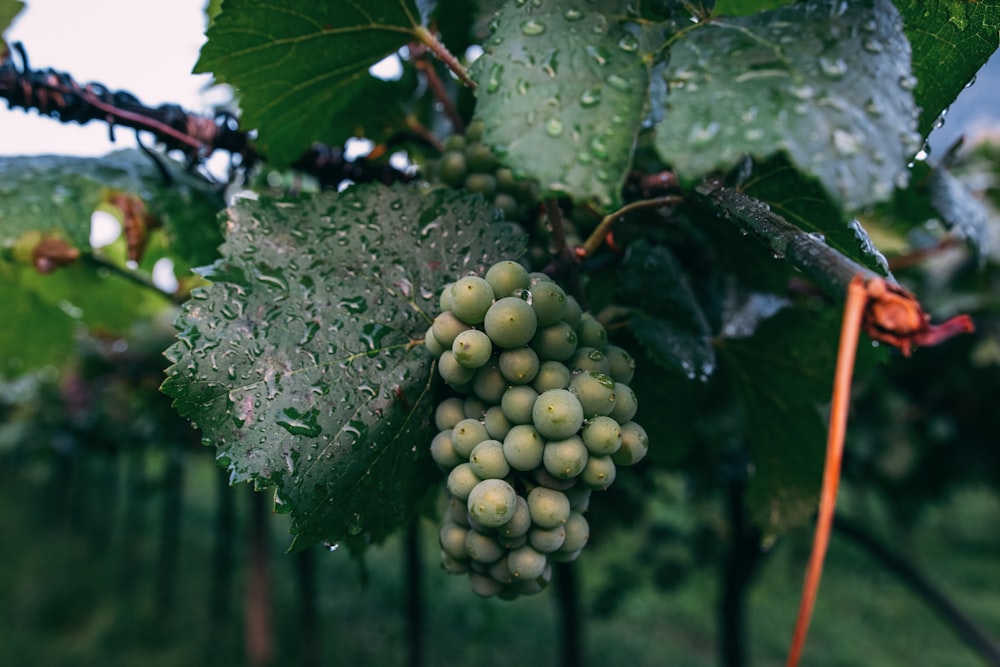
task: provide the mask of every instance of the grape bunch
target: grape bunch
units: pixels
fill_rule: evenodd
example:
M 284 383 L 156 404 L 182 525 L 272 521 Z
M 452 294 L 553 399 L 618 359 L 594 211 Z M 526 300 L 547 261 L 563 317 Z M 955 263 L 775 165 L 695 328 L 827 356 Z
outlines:
M 483 277 L 468 275 L 444 287 L 440 301 L 441 311 L 425 334 L 425 344 L 438 358 L 438 373 L 457 395 L 445 399 L 436 407 L 435 424 L 439 431 L 429 445 L 432 458 L 447 475 L 448 508 L 439 535 L 444 569 L 453 574 L 467 573 L 474 593 L 508 599 L 540 592 L 551 578 L 551 563 L 575 560 L 589 539 L 589 527 L 585 515 L 592 491 L 606 489 L 615 479 L 617 466 L 635 464 L 647 454 L 648 440 L 645 430 L 632 420 L 638 407 L 635 394 L 629 386 L 636 364 L 624 349 L 608 343 L 605 328 L 546 275 L 531 273 L 514 261 L 502 261 L 489 268 Z

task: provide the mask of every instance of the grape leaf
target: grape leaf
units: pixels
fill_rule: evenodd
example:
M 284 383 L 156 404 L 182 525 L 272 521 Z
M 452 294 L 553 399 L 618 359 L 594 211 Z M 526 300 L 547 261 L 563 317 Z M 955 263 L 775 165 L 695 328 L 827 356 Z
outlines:
M 955 99 L 964 87 L 1000 46 L 1000 5 L 996 2 L 968 2 L 960 0 L 948 0 L 930 3 L 917 0 L 894 0 L 903 17 L 906 34 L 912 47 L 913 73 L 916 79 L 915 99 L 920 111 L 918 130 L 924 137 L 930 132 L 937 118 Z
M 618 301 L 620 305 L 632 307 L 628 325 L 636 339 L 646 347 L 651 358 L 659 365 L 669 370 L 679 371 L 689 379 L 707 380 L 716 366 L 715 352 L 712 345 L 710 325 L 673 254 L 664 246 L 650 246 L 643 241 L 630 244 L 619 274 Z
M 340 113 L 366 98 L 362 95 L 370 79 L 369 67 L 411 41 L 420 39 L 415 30 L 421 26 L 417 9 L 411 0 L 382 0 L 362 3 L 346 0 L 263 2 L 259 0 L 226 0 L 208 31 L 195 72 L 212 72 L 218 80 L 230 83 L 240 91 L 243 123 L 260 131 L 259 145 L 276 166 L 288 166 L 315 141 L 339 143 L 352 134 L 352 124 L 364 117 Z
M 177 322 L 179 341 L 166 352 L 173 363 L 162 390 L 175 398 L 174 405 L 203 431 L 205 443 L 216 445 L 218 461 L 230 468 L 233 482 L 254 480 L 258 487 L 274 486 L 278 510 L 292 512 L 295 549 L 364 534 L 378 540 L 404 521 L 436 475 L 425 451 L 430 439 L 432 357 L 420 343 L 443 285 L 478 267 L 523 252 L 524 238 L 518 227 L 505 223 L 488 224 L 493 210 L 478 197 L 439 191 L 425 196 L 401 185 L 390 188 L 373 184 L 293 202 L 241 202 L 230 211 L 222 259 L 205 273 L 214 284 L 194 292 Z
M 216 188 L 186 171 L 180 163 L 162 157 L 171 178 L 169 182 L 147 156 L 135 150 L 115 152 L 99 158 L 64 156 L 0 157 L 0 198 L 4 202 L 0 210 L 0 247 L 11 247 L 27 231 L 55 232 L 78 249 L 88 251 L 92 215 L 113 189 L 138 196 L 165 229 L 173 251 L 188 263 L 199 265 L 209 263 L 217 257 L 216 249 L 223 239 L 214 218 L 224 205 L 222 193 Z
M 793 0 L 716 0 L 713 13 L 720 16 L 741 16 L 753 14 L 761 11 L 770 10 L 789 4 Z
M 622 12 L 622 3 L 605 0 L 594 2 L 557 2 L 549 1 L 506 5 L 491 22 L 492 36 L 485 44 L 485 53 L 475 62 L 471 72 L 478 85 L 476 115 L 485 121 L 484 142 L 490 145 L 503 162 L 521 174 L 537 179 L 547 195 L 569 195 L 580 202 L 595 199 L 602 208 L 616 205 L 632 158 L 633 145 L 645 112 L 649 76 L 638 38 Z
M 898 13 L 889 0 L 868 0 L 848 5 L 837 0 L 811 0 L 751 16 L 713 21 L 682 34 L 673 46 L 664 73 L 667 83 L 666 120 L 657 127 L 656 146 L 660 156 L 686 178 L 698 178 L 710 172 L 735 166 L 746 153 L 762 159 L 783 151 L 797 168 L 821 182 L 836 205 L 851 211 L 891 196 L 897 179 L 905 177 L 906 160 L 919 149 L 921 137 L 916 132 L 909 48 Z
M 24 3 L 19 0 L 0 0 L 0 51 L 6 49 L 7 45 L 3 38 L 3 35 L 16 17 L 19 12 L 23 9 Z
M 0 377 L 14 377 L 49 365 L 62 363 L 75 347 L 74 336 L 79 323 L 64 310 L 45 301 L 34 291 L 21 288 L 17 281 L 16 273 L 18 269 L 9 263 L 0 261 L 0 307 L 7 323 L 0 330 L 0 349 L 4 350 L 0 358 Z
M 931 170 L 927 184 L 931 205 L 948 227 L 957 229 L 968 241 L 981 262 L 985 262 L 990 249 L 989 219 L 990 215 L 983 203 L 976 198 L 966 185 L 950 172 L 947 168 L 939 166 Z

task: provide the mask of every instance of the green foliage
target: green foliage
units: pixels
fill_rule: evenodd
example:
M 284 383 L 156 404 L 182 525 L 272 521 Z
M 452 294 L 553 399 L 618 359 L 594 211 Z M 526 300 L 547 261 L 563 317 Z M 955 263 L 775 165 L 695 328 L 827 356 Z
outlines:
M 0 50 L 5 49 L 7 46 L 3 38 L 3 34 L 13 21 L 17 14 L 24 8 L 24 3 L 19 0 L 0 0 Z
M 425 196 L 403 186 L 368 186 L 294 202 L 242 202 L 230 210 L 223 259 L 204 272 L 213 284 L 194 293 L 178 321 L 179 341 L 166 353 L 173 363 L 162 389 L 175 398 L 178 410 L 198 424 L 208 444 L 217 445 L 219 462 L 231 469 L 233 482 L 253 480 L 258 488 L 275 487 L 277 510 L 291 513 L 296 549 L 322 541 L 336 542 L 363 533 L 379 540 L 408 518 L 431 481 L 424 442 L 430 442 L 430 400 L 431 358 L 419 342 L 431 321 L 428 313 L 443 285 L 472 267 L 521 253 L 523 240 L 506 224 L 484 224 L 492 215 L 479 199 L 439 193 Z
M 790 4 L 791 0 L 717 0 L 714 5 L 713 13 L 720 16 L 741 16 L 748 15 L 763 11 L 775 9 L 785 5 Z
M 284 2 L 279 5 L 258 0 L 227 0 L 211 25 L 195 72 L 212 72 L 218 81 L 232 84 L 240 92 L 245 126 L 260 130 L 259 146 L 278 167 L 291 163 L 314 142 L 341 143 L 355 131 L 355 126 L 373 122 L 356 109 L 371 100 L 384 107 L 386 98 L 371 96 L 392 87 L 374 82 L 367 68 L 417 37 L 415 30 L 421 25 L 416 6 L 409 0 L 384 0 L 362 4 L 340 0 Z

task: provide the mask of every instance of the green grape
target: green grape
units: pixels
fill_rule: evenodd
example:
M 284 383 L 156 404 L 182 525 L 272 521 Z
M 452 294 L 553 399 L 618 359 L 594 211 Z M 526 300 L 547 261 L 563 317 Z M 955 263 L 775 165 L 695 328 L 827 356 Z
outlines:
M 465 547 L 466 536 L 469 531 L 468 529 L 450 522 L 442 525 L 439 531 L 439 543 L 443 552 L 456 560 L 467 560 L 469 557 Z
M 503 591 L 504 586 L 490 577 L 479 573 L 472 572 L 469 576 L 469 582 L 471 590 L 479 597 L 488 598 L 497 596 Z
M 465 140 L 467 144 L 475 143 L 481 140 L 484 132 L 485 126 L 484 122 L 480 119 L 473 119 L 467 126 L 465 134 Z
M 498 543 L 495 538 L 470 529 L 466 536 L 465 548 L 471 559 L 480 563 L 489 564 L 498 560 L 503 556 L 505 551 Z
M 532 286 L 541 283 L 551 283 L 553 282 L 551 277 L 543 272 L 530 272 L 529 275 L 530 282 Z
M 492 361 L 477 370 L 473 379 L 472 386 L 474 393 L 488 405 L 495 405 L 500 403 L 508 384 L 500 371 L 496 361 Z
M 447 480 L 447 488 L 450 494 L 460 500 L 464 501 L 468 499 L 469 494 L 476 485 L 482 481 L 473 471 L 469 463 L 465 462 L 458 465 L 450 471 Z
M 491 565 L 488 571 L 491 578 L 503 585 L 509 585 L 515 580 L 508 567 L 507 556 L 503 556 L 495 563 Z
M 574 375 L 571 381 L 569 390 L 577 397 L 583 409 L 584 414 L 589 417 L 600 415 L 606 416 L 612 412 L 617 399 L 614 380 L 608 375 L 591 372 L 583 371 Z
M 446 350 L 441 356 L 438 361 L 438 371 L 443 380 L 450 385 L 464 385 L 470 383 L 475 376 L 476 371 L 460 364 L 454 354 L 451 350 Z
M 480 421 L 471 418 L 467 418 L 460 421 L 453 429 L 451 435 L 451 440 L 457 454 L 465 460 L 468 460 L 473 449 L 482 442 L 490 438 L 484 426 Z
M 480 173 L 471 173 L 466 178 L 464 182 L 465 189 L 474 193 L 481 193 L 486 199 L 493 197 L 496 193 L 496 180 L 492 175 Z
M 521 347 L 527 344 L 535 334 L 537 326 L 537 318 L 533 309 L 528 303 L 518 297 L 505 297 L 495 301 L 487 313 L 484 322 L 484 329 L 495 345 L 505 348 L 514 348 Z M 444 342 L 439 336 L 439 341 Z
M 445 152 L 440 159 L 438 167 L 438 174 L 441 181 L 454 188 L 461 187 L 465 180 L 468 172 L 467 160 L 464 152 L 457 150 Z
M 444 287 L 439 298 L 439 309 L 442 313 L 451 311 L 453 305 L 452 296 L 449 284 Z
M 491 174 L 496 170 L 497 166 L 496 158 L 489 147 L 481 143 L 473 143 L 466 146 L 466 156 L 467 162 L 471 171 L 485 174 Z
M 518 581 L 515 581 L 511 588 L 517 595 L 529 596 L 538 594 L 546 588 L 551 580 L 552 574 L 552 567 L 551 563 L 547 563 L 545 568 L 541 574 L 535 578 Z
M 634 375 L 636 364 L 634 358 L 624 349 L 618 346 L 608 344 L 604 351 L 610 365 L 610 374 L 615 381 L 627 384 L 631 381 Z
M 447 348 L 442 345 L 433 334 L 433 327 L 429 326 L 425 334 L 424 341 L 425 347 L 436 357 L 441 355 Z
M 565 492 L 570 502 L 570 506 L 573 511 L 581 513 L 586 512 L 589 507 L 589 503 L 592 493 L 590 488 L 583 486 L 577 486 Z
M 576 328 L 580 341 L 580 345 L 586 347 L 592 347 L 603 351 L 607 344 L 607 333 L 603 325 L 599 322 L 589 313 L 583 313 L 580 322 Z
M 620 382 L 616 382 L 615 391 L 617 398 L 614 408 L 609 416 L 616 420 L 620 425 L 632 420 L 637 410 L 637 399 L 634 391 L 628 386 Z
M 584 485 L 596 490 L 605 490 L 612 484 L 616 476 L 616 468 L 611 456 L 600 456 L 592 455 L 588 460 L 587 464 L 581 473 L 580 478 Z
M 501 406 L 491 406 L 485 413 L 483 417 L 483 423 L 490 438 L 502 441 L 513 425 L 508 419 L 504 413 Z
M 466 528 L 470 528 L 467 506 L 467 502 L 454 497 L 449 497 L 448 502 L 448 508 L 445 514 L 445 520 L 455 524 Z
M 565 321 L 561 321 L 537 330 L 535 335 L 530 342 L 531 347 L 535 350 L 539 359 L 546 360 L 565 361 L 572 357 L 577 348 L 578 338 L 572 327 Z
M 500 261 L 489 268 L 485 275 L 485 280 L 489 283 L 498 299 L 511 296 L 516 292 L 529 288 L 530 280 L 526 269 L 515 261 Z
M 489 439 L 481 442 L 474 447 L 469 457 L 469 462 L 476 475 L 485 480 L 496 479 L 502 479 L 510 473 L 510 467 L 504 455 L 502 442 L 494 439 Z
M 571 326 L 575 330 L 581 322 L 583 312 L 577 300 L 571 295 L 566 295 L 566 310 L 562 318 L 562 320 Z
M 528 532 L 528 544 L 538 552 L 547 554 L 557 551 L 565 541 L 566 535 L 566 528 L 561 525 L 551 529 L 533 528 Z
M 645 457 L 648 451 L 648 436 L 645 430 L 638 424 L 634 422 L 627 422 L 621 425 L 622 435 L 622 446 L 612 457 L 616 464 L 626 466 L 636 464 Z
M 534 549 L 529 545 L 525 545 L 508 553 L 508 559 L 507 564 L 510 571 L 516 579 L 530 580 L 540 576 L 548 563 L 546 556 Z
M 535 427 L 542 436 L 551 439 L 564 439 L 576 434 L 582 426 L 584 414 L 582 406 L 575 396 L 569 391 L 564 389 L 550 389 L 540 394 L 533 407 L 532 414 L 532 420 Z
M 503 167 L 496 170 L 494 174 L 497 180 L 499 190 L 504 193 L 517 194 L 518 185 L 518 181 L 512 169 Z
M 527 497 L 528 508 L 534 525 L 543 528 L 554 528 L 565 523 L 569 516 L 571 510 L 568 497 L 563 492 L 542 487 L 535 487 L 529 493 Z
M 543 453 L 543 461 L 544 469 L 557 478 L 567 479 L 575 477 L 581 473 L 585 467 L 589 456 L 588 451 L 580 437 L 575 435 L 563 440 L 551 440 L 545 445 Z
M 619 423 L 611 417 L 605 416 L 598 416 L 586 422 L 581 432 L 581 438 L 588 451 L 596 455 L 602 456 L 613 455 L 622 445 L 622 435 Z
M 573 488 L 576 484 L 577 478 L 563 478 L 552 475 L 544 466 L 544 450 L 543 452 L 543 465 L 532 470 L 532 476 L 537 484 L 546 488 L 562 491 L 566 491 Z
M 589 524 L 581 512 L 571 511 L 569 518 L 564 526 L 565 530 L 565 539 L 559 549 L 562 553 L 577 551 L 581 550 L 589 540 Z
M 515 511 L 512 517 L 508 522 L 497 529 L 499 535 L 504 538 L 511 539 L 521 537 L 526 535 L 531 527 L 532 523 L 529 508 L 526 499 L 521 496 L 517 496 Z
M 504 454 L 511 468 L 522 471 L 529 471 L 540 465 L 543 455 L 544 441 L 536 429 L 530 425 L 515 425 L 505 437 L 503 443 Z
M 538 326 L 545 327 L 560 321 L 566 310 L 566 295 L 562 288 L 553 282 L 537 282 L 530 287 L 531 305 L 535 312 Z
M 539 357 L 531 347 L 522 347 L 503 351 L 499 356 L 498 362 L 500 371 L 504 378 L 512 384 L 521 385 L 531 382 L 535 377 L 540 366 Z
M 530 386 L 512 386 L 503 394 L 500 405 L 504 415 L 511 424 L 531 424 L 533 407 L 538 397 L 538 393 Z
M 440 313 L 433 321 L 432 324 L 432 329 L 434 336 L 441 345 L 450 349 L 457 335 L 463 331 L 471 329 L 470 325 L 460 320 L 451 310 Z
M 473 370 L 479 368 L 488 362 L 492 354 L 492 342 L 484 332 L 473 329 L 462 332 L 454 339 L 451 350 L 456 360 L 460 365 Z
M 521 215 L 520 207 L 517 201 L 512 195 L 501 192 L 498 192 L 494 197 L 493 202 L 494 206 L 502 211 L 504 220 L 514 221 L 519 219 Z
M 554 562 L 561 563 L 567 563 L 575 561 L 581 553 L 582 549 L 574 551 L 558 551 L 549 555 L 550 559 Z
M 496 528 L 508 522 L 513 516 L 515 512 L 517 495 L 513 487 L 503 479 L 485 479 L 472 489 L 468 498 L 468 509 L 472 519 L 481 525 L 490 528 Z M 498 442 L 500 459 L 502 460 L 502 447 Z
M 458 422 L 465 418 L 462 398 L 452 397 L 446 399 L 439 403 L 435 411 L 435 425 L 438 430 L 444 430 L 453 428 Z
M 479 420 L 485 413 L 489 406 L 488 406 L 478 397 L 474 396 L 470 396 L 464 399 L 464 407 L 465 417 L 467 418 Z
M 450 574 L 464 574 L 469 572 L 469 566 L 467 560 L 458 560 L 453 558 L 442 552 L 441 557 L 441 564 L 443 569 Z
M 543 361 L 540 366 L 532 385 L 536 392 L 541 393 L 553 389 L 565 389 L 569 387 L 571 379 L 571 373 L 567 366 L 561 362 L 557 361 Z
M 444 469 L 450 470 L 464 461 L 465 459 L 456 452 L 451 438 L 452 430 L 448 429 L 440 432 L 433 437 L 430 447 L 431 458 L 440 466 Z
M 515 537 L 506 537 L 499 533 L 496 539 L 498 542 L 504 549 L 510 550 L 515 549 L 527 544 L 528 540 L 527 534 L 520 535 Z M 500 528 L 506 528 L 506 525 Z
M 452 312 L 462 322 L 469 325 L 482 323 L 486 313 L 494 301 L 494 294 L 492 288 L 484 279 L 477 276 L 466 276 L 451 285 L 450 289 L 452 296 Z
M 446 151 L 464 151 L 466 144 L 466 139 L 464 135 L 458 134 L 452 134 L 445 139 L 444 146 Z
M 589 371 L 609 375 L 610 371 L 610 365 L 605 355 L 598 348 L 583 346 L 579 346 L 576 351 L 566 363 L 569 368 L 576 370 Z

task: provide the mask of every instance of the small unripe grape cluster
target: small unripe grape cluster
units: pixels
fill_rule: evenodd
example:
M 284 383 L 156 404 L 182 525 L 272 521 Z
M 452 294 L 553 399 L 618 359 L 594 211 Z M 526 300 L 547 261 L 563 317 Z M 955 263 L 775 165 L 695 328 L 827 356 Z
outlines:
M 436 408 L 435 423 L 439 431 L 430 444 L 432 458 L 447 475 L 448 508 L 439 534 L 443 567 L 450 573 L 468 573 L 471 587 L 479 596 L 509 598 L 540 592 L 550 580 L 552 563 L 575 560 L 590 537 L 585 515 L 592 491 L 606 489 L 615 479 L 617 466 L 636 464 L 647 454 L 648 440 L 645 430 L 632 420 L 638 405 L 629 385 L 636 365 L 626 350 L 608 343 L 605 328 L 545 274 L 530 274 L 518 262 L 502 261 L 489 268 L 483 277 L 470 274 L 445 287 L 440 300 L 442 310 L 425 334 L 425 345 L 437 357 L 440 376 L 458 395 L 443 400 Z

